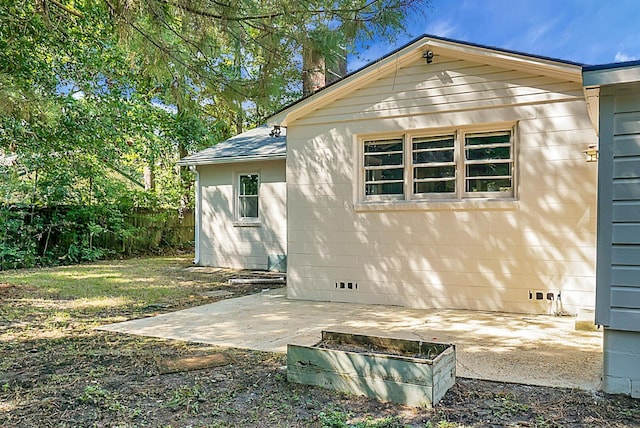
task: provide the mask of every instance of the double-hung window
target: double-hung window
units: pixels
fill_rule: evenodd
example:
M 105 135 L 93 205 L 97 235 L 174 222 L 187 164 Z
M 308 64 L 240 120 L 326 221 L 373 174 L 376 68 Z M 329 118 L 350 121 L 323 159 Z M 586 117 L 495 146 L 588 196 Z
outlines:
M 402 200 L 458 200 L 474 198 L 514 198 L 514 173 L 515 165 L 513 129 L 500 129 L 487 131 L 472 129 L 456 129 L 438 133 L 409 133 L 389 138 L 366 139 L 362 141 L 363 181 L 362 193 L 364 201 Z
M 238 174 L 237 208 L 238 218 L 240 220 L 257 220 L 259 211 L 259 173 L 244 173 L 242 174 Z

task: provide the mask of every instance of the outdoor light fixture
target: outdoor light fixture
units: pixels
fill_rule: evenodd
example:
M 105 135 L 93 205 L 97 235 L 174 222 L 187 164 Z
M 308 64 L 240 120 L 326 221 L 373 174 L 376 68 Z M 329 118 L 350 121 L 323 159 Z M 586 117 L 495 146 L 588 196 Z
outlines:
M 433 62 L 434 55 L 433 51 L 429 50 L 425 52 L 424 52 L 422 56 L 426 61 L 427 64 L 429 64 Z
M 582 153 L 586 154 L 587 158 L 587 162 L 596 162 L 598 159 L 598 148 L 596 144 L 591 144 L 587 147 L 589 148 Z
M 281 127 L 276 125 L 275 125 L 271 131 L 269 135 L 272 137 L 280 137 L 281 135 Z

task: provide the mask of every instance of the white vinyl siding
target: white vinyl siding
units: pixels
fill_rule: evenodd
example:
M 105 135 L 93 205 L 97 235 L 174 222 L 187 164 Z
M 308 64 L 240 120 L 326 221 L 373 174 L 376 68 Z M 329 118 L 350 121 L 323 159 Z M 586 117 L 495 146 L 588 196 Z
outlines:
M 443 112 L 478 111 L 488 108 L 508 107 L 516 104 L 525 105 L 554 102 L 571 101 L 577 98 L 585 99 L 581 85 L 574 82 L 563 81 L 550 77 L 530 74 L 524 71 L 508 70 L 494 66 L 439 56 L 437 61 L 429 65 L 427 70 L 422 60 L 380 78 L 368 85 L 351 93 L 346 97 L 333 101 L 329 106 L 319 109 L 296 122 L 300 125 L 341 122 L 353 119 L 370 120 L 398 116 L 424 115 L 439 114 Z
M 268 254 L 281 255 L 286 254 L 286 204 L 285 159 L 236 164 L 234 163 L 198 166 L 200 180 L 202 205 L 200 243 L 200 265 L 207 266 L 253 269 L 268 269 Z M 245 172 L 260 171 L 259 182 L 259 223 L 254 219 L 238 221 L 238 199 L 239 171 Z
M 375 77 L 287 124 L 288 263 L 287 292 L 291 298 L 385 304 L 427 308 L 458 308 L 545 314 L 550 309 L 545 301 L 530 301 L 529 291 L 562 292 L 562 309 L 569 314 L 593 306 L 595 266 L 596 164 L 584 162 L 584 149 L 597 140 L 584 101 L 581 83 L 544 76 L 537 69 L 530 72 L 453 59 L 444 52 L 427 66 L 422 58 Z M 494 201 L 495 197 L 456 197 L 465 191 L 464 135 L 511 130 L 513 143 L 511 153 L 514 197 Z M 364 141 L 404 138 L 404 185 L 402 201 L 395 196 L 379 202 L 368 200 L 365 192 Z M 451 151 L 430 141 L 455 136 L 454 161 L 459 173 L 455 178 L 455 197 L 451 197 Z M 357 290 L 337 290 L 334 283 L 343 281 L 357 283 Z M 413 142 L 419 143 L 414 164 Z

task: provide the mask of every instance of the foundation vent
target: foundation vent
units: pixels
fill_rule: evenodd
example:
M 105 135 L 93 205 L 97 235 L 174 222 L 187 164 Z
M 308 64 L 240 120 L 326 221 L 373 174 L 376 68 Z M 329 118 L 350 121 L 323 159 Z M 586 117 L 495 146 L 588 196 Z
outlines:
M 560 300 L 561 298 L 560 292 L 556 293 L 551 291 L 544 291 L 528 290 L 528 296 L 529 300 L 533 300 L 542 301 L 544 300 L 549 301 Z
M 358 283 L 356 282 L 344 282 L 340 281 L 342 282 L 335 282 L 335 287 L 336 289 L 349 290 L 357 290 L 358 288 Z

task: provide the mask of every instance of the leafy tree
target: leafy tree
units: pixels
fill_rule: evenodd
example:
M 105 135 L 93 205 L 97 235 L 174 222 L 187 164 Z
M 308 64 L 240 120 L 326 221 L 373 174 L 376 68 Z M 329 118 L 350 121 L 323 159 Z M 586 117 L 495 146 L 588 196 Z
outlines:
M 303 47 L 318 53 L 331 65 L 357 42 L 379 37 L 389 39 L 403 29 L 407 16 L 421 10 L 428 0 L 267 0 L 79 0 L 72 2 L 60 0 L 0 0 L 0 115 L 0 150 L 6 155 L 17 154 L 17 158 L 2 157 L 0 172 L 5 179 L 0 186 L 5 203 L 25 202 L 44 205 L 114 203 L 129 205 L 189 205 L 191 176 L 182 170 L 178 175 L 173 165 L 178 157 L 212 144 L 256 123 L 301 95 L 300 75 Z
M 144 63 L 118 43 L 116 29 L 104 4 L 82 3 L 81 11 L 47 1 L 41 2 L 0 0 L 0 98 L 0 150 L 6 155 L 16 153 L 11 162 L 0 162 L 0 172 L 5 178 L 0 185 L 4 203 L 29 203 L 42 205 L 112 203 L 128 205 L 177 205 L 179 197 L 171 190 L 177 186 L 174 164 L 179 146 L 193 149 L 211 144 L 227 135 L 226 129 L 211 117 L 191 116 L 189 126 L 183 126 L 186 115 L 177 115 L 161 105 L 162 82 L 152 80 L 142 72 Z M 145 166 L 157 169 L 163 185 L 151 192 L 145 192 L 143 176 Z
M 211 101 L 209 105 L 238 116 L 249 106 L 249 120 L 256 123 L 283 105 L 295 100 L 301 95 L 300 76 L 303 46 L 320 52 L 330 64 L 353 48 L 356 42 L 365 42 L 375 39 L 392 40 L 398 32 L 405 31 L 405 22 L 409 16 L 421 15 L 429 0 L 265 0 L 107 0 L 108 5 L 131 49 L 144 55 L 149 64 L 148 72 L 153 72 L 165 79 L 171 77 L 174 102 L 179 105 L 184 94 L 178 90 L 189 88 Z

